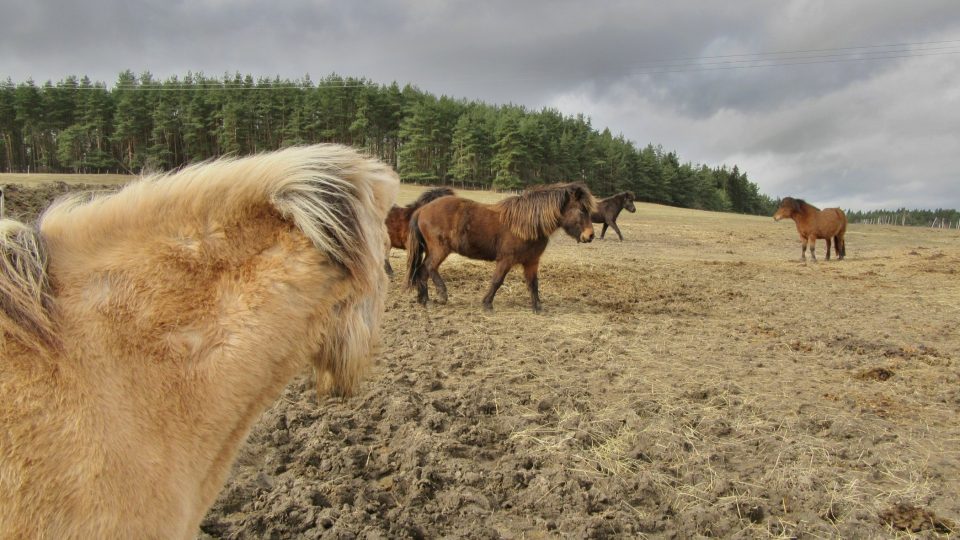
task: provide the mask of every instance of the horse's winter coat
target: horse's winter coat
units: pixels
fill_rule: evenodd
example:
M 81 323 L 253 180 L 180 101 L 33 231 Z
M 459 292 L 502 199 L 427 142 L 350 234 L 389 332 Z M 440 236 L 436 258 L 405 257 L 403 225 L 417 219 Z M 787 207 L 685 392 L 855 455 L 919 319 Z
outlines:
M 115 194 L 90 199 L 77 196 L 57 203 L 40 218 L 38 229 L 12 221 L 0 221 L 0 538 L 194 538 L 201 518 L 216 496 L 252 423 L 295 374 L 312 364 L 320 389 L 348 395 L 366 369 L 377 343 L 386 283 L 383 267 L 384 219 L 398 192 L 398 177 L 389 167 L 343 146 L 321 145 L 196 165 L 174 174 L 140 180 Z

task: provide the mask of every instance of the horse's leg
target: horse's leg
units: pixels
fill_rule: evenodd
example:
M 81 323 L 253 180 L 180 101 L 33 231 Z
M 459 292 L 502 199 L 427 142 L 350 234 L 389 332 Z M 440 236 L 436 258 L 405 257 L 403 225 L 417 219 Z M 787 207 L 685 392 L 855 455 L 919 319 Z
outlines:
M 417 302 L 424 306 L 428 303 L 429 297 L 427 282 L 427 271 L 424 264 L 417 269 L 416 281 L 417 289 Z
M 538 275 L 539 259 L 524 264 L 524 277 L 531 295 L 531 302 L 534 313 L 539 313 L 542 311 L 542 307 L 539 294 L 538 281 Z
M 495 295 L 502 284 L 505 277 L 515 262 L 511 259 L 503 259 L 497 261 L 497 265 L 494 272 L 489 289 L 483 300 L 483 306 L 485 310 L 489 311 L 493 310 L 492 303 Z
M 615 221 L 611 222 L 611 226 L 617 234 L 621 242 L 623 241 L 623 237 L 621 232 Z
M 809 239 L 808 238 L 809 249 L 811 257 L 812 262 L 817 262 L 817 259 L 815 254 L 816 238 L 815 236 Z
M 807 260 L 806 259 L 807 241 L 805 237 L 801 237 L 801 248 L 802 246 L 801 259 L 803 261 Z
M 426 266 L 428 274 L 433 281 L 437 290 L 437 297 L 436 302 L 440 304 L 446 304 L 448 300 L 447 288 L 444 281 L 438 271 L 439 267 L 449 255 L 449 251 L 442 247 L 437 249 L 435 253 L 431 254 L 430 259 Z
M 605 221 L 602 228 L 601 234 L 599 238 L 601 240 L 603 240 L 608 227 L 608 225 Z
M 831 253 L 831 238 L 827 236 L 826 241 L 826 260 L 830 261 Z
M 389 258 L 385 258 L 384 262 L 386 274 L 391 278 L 394 274 L 392 267 L 390 263 Z
M 844 233 L 840 232 L 835 238 L 835 245 L 837 252 L 838 260 L 843 260 L 845 257 L 845 244 Z

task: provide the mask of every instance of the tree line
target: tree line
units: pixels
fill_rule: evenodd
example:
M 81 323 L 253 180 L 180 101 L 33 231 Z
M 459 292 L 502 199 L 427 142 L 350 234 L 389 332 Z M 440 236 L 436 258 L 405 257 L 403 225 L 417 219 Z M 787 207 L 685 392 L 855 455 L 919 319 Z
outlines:
M 946 228 L 956 228 L 960 222 L 960 211 L 953 209 L 922 210 L 902 208 L 894 211 L 888 210 L 854 211 L 847 211 L 848 221 L 852 223 L 881 224 L 930 227 L 935 226 Z
M 308 77 L 293 80 L 236 74 L 213 77 L 191 73 L 159 82 L 148 72 L 138 75 L 125 70 L 109 90 L 106 84 L 72 76 L 56 83 L 0 82 L 0 172 L 136 173 L 174 169 L 193 162 L 223 155 L 243 155 L 299 144 L 334 142 L 356 146 L 393 165 L 406 182 L 502 190 L 519 190 L 534 184 L 582 180 L 600 197 L 631 189 L 640 200 L 699 209 L 770 215 L 777 203 L 766 195 L 738 169 L 682 162 L 676 153 L 651 144 L 640 149 L 620 135 L 594 128 L 584 115 L 567 116 L 554 109 L 530 110 L 518 105 L 497 105 L 433 95 L 413 86 L 383 85 L 365 79 L 331 75 L 315 82 Z

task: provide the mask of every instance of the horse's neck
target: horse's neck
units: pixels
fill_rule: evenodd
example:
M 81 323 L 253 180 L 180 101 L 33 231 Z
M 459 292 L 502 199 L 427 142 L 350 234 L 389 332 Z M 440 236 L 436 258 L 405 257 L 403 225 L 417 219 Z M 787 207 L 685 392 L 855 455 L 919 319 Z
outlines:
M 610 214 L 613 218 L 617 217 L 624 207 L 624 201 L 622 197 L 614 196 L 600 202 L 600 206 L 597 210 L 601 215 Z
M 614 217 L 617 217 L 622 210 L 624 209 L 625 205 L 625 200 L 622 196 L 616 200 L 616 205 L 614 208 L 614 214 L 613 212 Z
M 803 204 L 801 212 L 805 220 L 809 220 L 810 221 L 815 220 L 821 211 L 809 204 Z

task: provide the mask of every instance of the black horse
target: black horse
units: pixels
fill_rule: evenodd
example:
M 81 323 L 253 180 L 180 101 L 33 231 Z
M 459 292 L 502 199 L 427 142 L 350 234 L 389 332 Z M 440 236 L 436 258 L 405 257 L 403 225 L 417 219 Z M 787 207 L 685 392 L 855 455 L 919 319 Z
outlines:
M 620 212 L 625 209 L 632 213 L 636 213 L 636 209 L 634 205 L 635 195 L 629 191 L 625 191 L 613 196 L 598 201 L 597 206 L 597 210 L 591 214 L 591 219 L 593 223 L 604 223 L 599 238 L 603 239 L 608 227 L 612 227 L 622 241 L 623 237 L 621 232 L 616 223 L 616 220 Z

